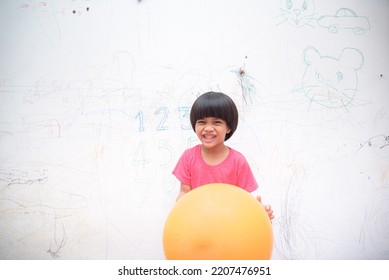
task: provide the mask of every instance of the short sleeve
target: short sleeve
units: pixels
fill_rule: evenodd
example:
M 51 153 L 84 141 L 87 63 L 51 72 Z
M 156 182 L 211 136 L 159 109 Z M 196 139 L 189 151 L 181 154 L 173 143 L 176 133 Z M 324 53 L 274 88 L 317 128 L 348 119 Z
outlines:
M 186 150 L 181 156 L 172 172 L 173 175 L 183 184 L 191 186 L 191 182 L 190 165 L 190 156 L 188 150 Z
M 238 185 L 242 188 L 249 192 L 251 192 L 255 191 L 258 187 L 258 185 L 254 175 L 246 159 L 242 156 L 242 160 L 241 161 L 239 169 L 238 167 L 238 172 L 237 176 L 238 180 Z

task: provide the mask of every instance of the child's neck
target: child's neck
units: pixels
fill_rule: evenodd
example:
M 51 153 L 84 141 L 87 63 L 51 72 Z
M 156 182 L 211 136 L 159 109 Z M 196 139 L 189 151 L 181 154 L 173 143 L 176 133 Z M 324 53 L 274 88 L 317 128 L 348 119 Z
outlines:
M 212 165 L 216 165 L 222 162 L 226 159 L 229 154 L 230 150 L 228 147 L 223 144 L 223 145 L 211 148 L 207 148 L 202 145 L 201 148 L 201 154 L 203 159 L 207 164 Z

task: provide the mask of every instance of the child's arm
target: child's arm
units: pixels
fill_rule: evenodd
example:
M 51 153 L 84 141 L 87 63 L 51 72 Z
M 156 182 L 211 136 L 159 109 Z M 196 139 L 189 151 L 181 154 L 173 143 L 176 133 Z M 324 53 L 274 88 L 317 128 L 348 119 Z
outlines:
M 180 191 L 176 200 L 177 201 L 184 195 L 191 190 L 191 187 L 188 185 L 187 185 L 181 183 Z

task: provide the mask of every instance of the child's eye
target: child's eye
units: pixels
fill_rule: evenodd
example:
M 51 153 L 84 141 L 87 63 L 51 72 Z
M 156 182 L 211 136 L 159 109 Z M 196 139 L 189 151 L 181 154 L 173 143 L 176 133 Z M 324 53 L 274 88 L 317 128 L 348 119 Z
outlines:
M 221 120 L 215 120 L 214 123 L 216 125 L 222 125 L 223 123 L 223 121 Z

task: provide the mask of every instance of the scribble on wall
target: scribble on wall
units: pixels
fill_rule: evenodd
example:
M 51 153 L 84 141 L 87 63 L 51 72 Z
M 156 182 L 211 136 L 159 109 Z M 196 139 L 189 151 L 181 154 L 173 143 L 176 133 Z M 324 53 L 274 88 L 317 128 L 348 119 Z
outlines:
M 81 214 L 81 210 L 88 208 L 88 202 L 86 198 L 79 194 L 72 193 L 67 189 L 62 190 L 51 185 L 55 180 L 53 176 L 51 178 L 51 183 L 48 169 L 44 168 L 37 168 L 33 169 L 29 168 L 21 169 L 10 168 L 8 169 L 2 168 L 0 171 L 0 214 L 2 217 L 0 220 L 0 258 L 28 258 L 34 254 L 38 254 L 42 256 L 46 254 L 53 258 L 60 258 L 63 250 L 68 243 L 68 231 L 70 231 L 72 236 L 71 242 L 75 242 L 74 228 L 71 222 L 77 222 L 77 218 Z M 40 241 L 35 240 L 39 236 Z M 25 226 L 20 227 L 21 224 Z
M 241 92 L 243 101 L 243 105 L 246 106 L 254 103 L 254 101 L 256 98 L 257 94 L 257 90 L 255 84 L 254 85 L 255 80 L 253 77 L 247 74 L 244 67 L 242 67 L 237 70 L 233 71 L 236 74 Z
M 371 137 L 364 142 L 360 144 L 360 149 L 369 148 L 373 150 L 373 152 L 377 157 L 382 158 L 388 158 L 389 156 L 389 136 L 387 135 L 381 134 L 383 135 L 378 135 Z
M 280 228 L 280 237 L 276 246 L 276 250 L 280 250 L 283 259 L 295 260 L 298 259 L 310 258 L 315 259 L 320 251 L 320 234 L 316 232 L 314 228 L 304 212 L 304 198 L 306 195 L 310 186 L 307 185 L 308 170 L 304 165 L 291 162 L 288 166 L 287 172 L 289 177 L 284 178 L 289 181 L 285 181 L 286 187 L 281 195 L 282 199 L 281 208 L 278 214 L 277 225 L 274 225 Z
M 67 237 L 65 227 L 63 223 L 58 223 L 58 218 L 55 218 L 54 229 L 54 236 L 53 240 L 50 241 L 50 245 L 48 250 L 47 251 L 51 256 L 53 258 L 60 258 L 60 253 L 61 249 L 65 246 L 67 241 Z
M 0 193 L 4 192 L 8 189 L 13 187 L 15 185 L 31 185 L 37 183 L 43 184 L 47 181 L 48 177 L 47 173 L 47 169 L 26 170 L 8 169 L 0 169 Z
M 374 196 L 368 199 L 368 203 L 366 207 L 366 211 L 364 219 L 360 227 L 359 237 L 358 241 L 362 246 L 362 250 L 368 257 L 369 251 L 373 251 L 375 256 L 374 259 L 378 259 L 385 258 L 389 253 L 389 237 L 388 233 L 389 227 L 389 206 L 389 194 L 387 184 L 386 188 L 382 189 L 379 196 Z
M 87 38 L 91 41 L 100 32 L 109 32 L 108 28 L 110 22 L 109 18 L 112 7 L 110 1 L 73 0 L 71 1 L 56 1 L 48 0 L 44 1 L 34 0 L 28 0 L 24 1 L 12 1 L 14 6 L 15 16 L 20 20 L 25 22 L 27 32 L 35 28 L 39 31 L 40 35 L 45 36 L 51 47 L 58 48 L 68 44 L 71 40 L 74 43 L 82 41 Z M 80 23 L 76 29 L 70 26 L 75 22 Z M 100 21 L 93 21 L 98 17 Z M 88 30 L 92 32 L 84 33 Z M 99 30 L 99 32 L 94 31 Z

